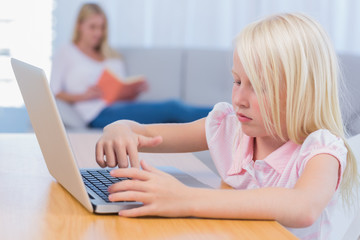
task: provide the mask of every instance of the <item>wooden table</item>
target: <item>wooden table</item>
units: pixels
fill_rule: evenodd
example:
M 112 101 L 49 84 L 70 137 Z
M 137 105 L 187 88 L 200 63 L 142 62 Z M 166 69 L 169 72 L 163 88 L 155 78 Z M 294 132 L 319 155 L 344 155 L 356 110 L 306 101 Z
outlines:
M 222 239 L 297 239 L 278 223 L 274 221 L 219 220 L 215 219 L 179 218 L 125 218 L 114 215 L 96 215 L 88 212 L 63 188 L 54 180 L 48 172 L 35 136 L 31 134 L 0 134 L 0 239 L 136 239 Z M 193 154 L 142 154 L 142 158 L 154 165 L 172 165 L 189 173 L 200 180 L 213 186 L 220 186 L 220 179 L 214 174 L 199 160 Z M 72 134 L 71 139 L 72 145 L 80 167 L 92 167 L 96 166 L 94 158 L 94 145 L 100 134 Z

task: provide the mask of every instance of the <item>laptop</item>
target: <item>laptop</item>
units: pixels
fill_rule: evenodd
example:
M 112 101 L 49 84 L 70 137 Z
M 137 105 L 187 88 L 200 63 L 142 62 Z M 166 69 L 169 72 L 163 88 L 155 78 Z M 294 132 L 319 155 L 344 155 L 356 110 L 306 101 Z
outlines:
M 126 178 L 117 178 L 111 177 L 109 173 L 111 169 L 107 168 L 83 169 L 79 169 L 61 118 L 44 72 L 42 69 L 36 67 L 16 59 L 12 58 L 11 62 L 14 73 L 22 95 L 35 133 L 48 169 L 51 175 L 74 197 L 89 211 L 100 214 L 107 214 L 116 213 L 120 210 L 124 209 L 128 209 L 141 206 L 142 202 L 109 202 L 107 187 L 116 182 L 126 180 Z M 173 167 L 164 167 L 159 169 L 169 173 L 178 179 L 186 185 L 193 187 L 211 188 L 207 185 L 202 183 L 191 176 Z

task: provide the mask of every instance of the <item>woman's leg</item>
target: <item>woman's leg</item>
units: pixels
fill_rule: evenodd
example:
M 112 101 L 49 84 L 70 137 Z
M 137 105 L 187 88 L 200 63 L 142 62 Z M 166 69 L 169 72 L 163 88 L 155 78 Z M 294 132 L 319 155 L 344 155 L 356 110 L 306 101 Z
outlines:
M 167 122 L 174 123 L 180 123 L 191 122 L 207 116 L 208 114 L 212 109 L 211 107 L 202 107 L 190 105 L 177 100 L 171 100 L 164 102 L 165 108 L 166 108 L 169 115 L 169 121 Z
M 201 118 L 206 117 L 211 110 L 209 107 L 197 107 L 185 104 L 176 100 L 168 100 L 170 101 L 158 102 L 117 102 L 107 107 L 89 124 L 90 127 L 101 128 L 117 120 L 124 119 L 132 120 L 143 124 L 160 123 L 181 123 L 194 121 Z

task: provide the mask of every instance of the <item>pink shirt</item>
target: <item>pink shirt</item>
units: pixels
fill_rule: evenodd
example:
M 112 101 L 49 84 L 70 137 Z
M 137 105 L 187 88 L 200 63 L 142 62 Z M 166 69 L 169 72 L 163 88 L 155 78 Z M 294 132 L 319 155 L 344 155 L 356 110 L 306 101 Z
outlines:
M 308 161 L 316 155 L 324 153 L 333 155 L 340 162 L 340 167 L 338 185 L 339 185 L 343 171 L 346 165 L 347 150 L 342 140 L 329 132 L 328 130 L 321 129 L 312 133 L 307 137 L 302 145 L 299 145 L 289 141 L 273 152 L 264 159 L 253 161 L 253 138 L 246 135 L 241 131 L 241 125 L 236 116 L 231 105 L 227 103 L 217 103 L 206 119 L 206 135 L 207 141 L 212 158 L 219 173 L 223 181 L 236 189 L 251 189 L 267 187 L 278 187 L 293 188 L 299 177 L 302 173 Z M 330 239 L 333 226 L 332 217 L 339 196 L 338 189 L 328 205 L 317 220 L 312 226 L 305 228 L 287 228 L 298 237 L 302 239 Z

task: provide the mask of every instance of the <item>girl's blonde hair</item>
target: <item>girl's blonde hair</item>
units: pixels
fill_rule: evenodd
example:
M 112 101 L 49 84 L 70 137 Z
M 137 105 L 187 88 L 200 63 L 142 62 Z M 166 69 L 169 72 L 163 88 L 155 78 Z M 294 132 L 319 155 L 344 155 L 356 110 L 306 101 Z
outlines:
M 105 58 L 118 58 L 121 56 L 108 45 L 108 23 L 107 18 L 104 12 L 100 6 L 96 4 L 92 3 L 88 3 L 83 5 L 82 6 L 77 16 L 77 18 L 73 33 L 72 42 L 75 44 L 79 42 L 80 36 L 79 27 L 82 22 L 86 19 L 93 15 L 101 15 L 104 17 L 105 21 L 104 31 L 104 35 L 101 42 L 96 48 L 96 50 L 100 52 Z
M 335 52 L 326 33 L 316 21 L 302 14 L 281 14 L 266 18 L 248 25 L 235 39 L 236 49 L 245 71 L 251 82 L 258 99 L 265 126 L 270 134 L 283 140 L 289 139 L 298 144 L 302 144 L 307 136 L 318 129 L 327 129 L 333 134 L 343 139 L 348 151 L 347 162 L 340 188 L 342 195 L 346 202 L 352 199 L 352 187 L 358 183 L 358 177 L 356 161 L 352 151 L 346 141 L 339 104 L 338 87 L 339 68 Z M 286 116 L 286 134 L 282 130 L 281 116 Z

